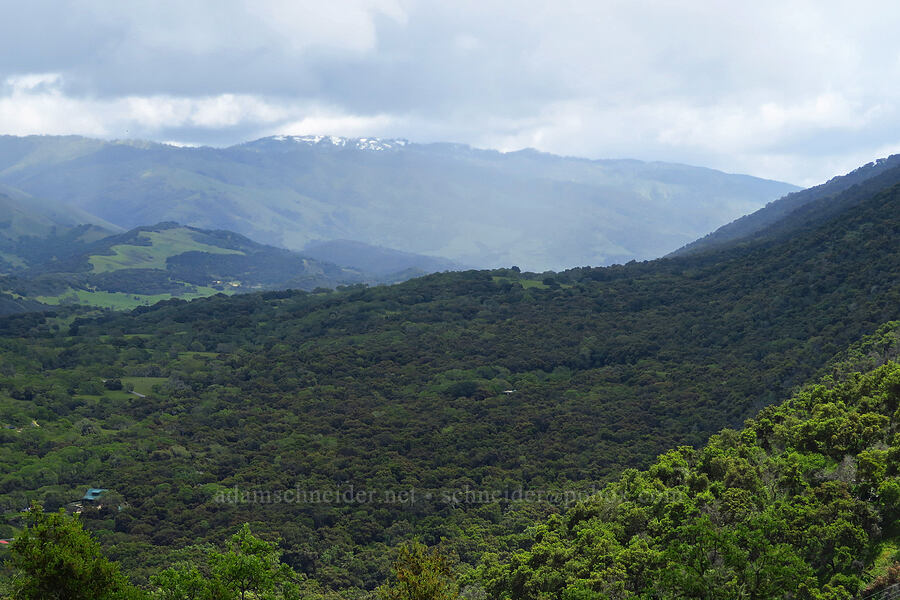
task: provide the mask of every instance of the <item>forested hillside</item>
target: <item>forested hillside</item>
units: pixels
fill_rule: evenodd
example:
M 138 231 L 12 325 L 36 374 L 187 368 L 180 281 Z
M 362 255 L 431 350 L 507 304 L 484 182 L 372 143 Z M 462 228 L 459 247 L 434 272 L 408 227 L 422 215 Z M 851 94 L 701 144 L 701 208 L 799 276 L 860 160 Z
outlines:
M 646 471 L 630 470 L 589 500 L 526 531 L 524 549 L 503 556 L 487 555 L 481 572 L 491 599 L 683 598 L 752 599 L 800 598 L 809 599 L 848 599 L 863 591 L 896 582 L 896 565 L 900 565 L 900 412 L 900 365 L 890 363 L 867 373 L 851 373 L 842 381 L 827 377 L 822 383 L 808 386 L 782 406 L 766 408 L 740 431 L 724 430 L 701 449 L 684 446 L 660 456 Z M 871 345 L 887 347 L 897 356 L 897 324 L 883 331 Z M 895 565 L 893 581 L 884 576 Z
M 831 362 L 822 381 L 806 386 L 785 404 L 765 408 L 741 430 L 722 430 L 700 450 L 685 445 L 659 456 L 646 471 L 626 470 L 618 479 L 564 511 L 532 523 L 506 523 L 505 550 L 485 553 L 475 568 L 456 563 L 445 549 L 464 540 L 446 538 L 431 551 L 418 544 L 401 546 L 391 579 L 373 594 L 352 591 L 349 597 L 408 600 L 477 598 L 566 600 L 632 598 L 677 599 L 687 598 L 847 600 L 898 585 L 900 577 L 900 365 L 890 361 L 900 355 L 900 324 L 894 321 Z M 21 523 L 26 526 L 0 557 L 0 590 L 36 599 L 63 592 L 69 597 L 150 598 L 233 598 L 264 593 L 268 598 L 322 600 L 348 597 L 330 591 L 285 563 L 278 544 L 256 538 L 245 523 L 225 544 L 193 545 L 168 555 L 148 580 L 136 588 L 81 529 L 80 519 L 44 513 L 34 503 Z M 81 516 L 90 524 L 102 523 L 103 507 L 83 507 Z M 123 506 L 104 510 L 118 529 Z M 109 493 L 105 502 L 123 502 L 120 493 Z M 492 510 L 512 510 L 501 500 Z M 529 497 L 520 497 L 512 503 L 529 504 Z M 139 560 L 157 562 L 146 553 Z
M 282 249 L 256 243 L 238 234 L 227 231 L 207 231 L 172 223 L 163 223 L 152 226 L 144 226 L 116 235 L 89 225 L 54 229 L 49 236 L 26 235 L 7 243 L 8 256 L 15 257 L 16 264 L 9 264 L 9 274 L 0 278 L 0 289 L 17 297 L 48 305 L 75 304 L 121 309 L 150 304 L 173 297 L 189 299 L 220 293 L 233 293 L 267 289 L 304 289 L 380 281 L 378 277 Z M 10 304 L 8 312 L 20 312 L 20 307 Z
M 431 545 L 443 538 L 465 565 L 474 566 L 485 552 L 510 553 L 519 547 L 508 535 L 566 506 L 571 494 L 586 494 L 631 467 L 644 467 L 660 452 L 685 444 L 699 445 L 721 427 L 738 425 L 814 375 L 836 352 L 900 314 L 900 257 L 892 250 L 900 227 L 900 188 L 889 188 L 786 240 L 732 250 L 717 257 L 681 258 L 609 268 L 579 269 L 539 278 L 513 270 L 475 271 L 428 276 L 391 287 L 357 287 L 334 293 L 281 292 L 162 303 L 126 314 L 87 318 L 65 308 L 52 315 L 24 315 L 0 320 L 0 415 L 4 448 L 0 506 L 10 519 L 33 498 L 54 509 L 80 497 L 89 485 L 113 490 L 122 509 L 85 510 L 84 517 L 109 552 L 142 582 L 177 548 L 200 541 L 222 540 L 247 521 L 262 535 L 281 537 L 287 563 L 324 585 L 350 594 L 377 586 L 387 574 L 390 548 L 416 534 Z M 374 494 L 367 502 L 247 502 L 244 493 L 325 490 L 334 493 L 351 489 Z M 535 502 L 512 502 L 516 491 L 537 494 Z M 468 493 L 496 493 L 495 501 L 482 502 Z
M 745 215 L 672 253 L 673 256 L 720 250 L 736 245 L 747 244 L 790 234 L 798 229 L 819 223 L 847 208 L 854 203 L 867 198 L 877 191 L 897 185 L 900 181 L 900 155 L 894 155 L 865 165 L 845 175 L 835 177 L 823 184 L 789 194 L 768 204 L 752 214 Z

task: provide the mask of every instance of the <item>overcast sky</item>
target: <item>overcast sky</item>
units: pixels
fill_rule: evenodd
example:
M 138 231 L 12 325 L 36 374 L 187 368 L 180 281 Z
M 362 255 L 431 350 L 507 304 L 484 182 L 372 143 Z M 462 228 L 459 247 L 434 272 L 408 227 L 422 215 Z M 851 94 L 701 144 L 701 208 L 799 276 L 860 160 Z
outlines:
M 451 141 L 504 150 L 532 147 L 553 153 L 591 157 L 678 161 L 810 185 L 900 149 L 900 2 L 757 0 L 753 2 L 605 0 L 584 1 L 266 0 L 140 0 L 4 1 L 0 29 L 0 134 L 71 133 L 110 138 L 132 137 L 192 144 L 226 145 L 277 133 L 399 137 L 419 142 Z

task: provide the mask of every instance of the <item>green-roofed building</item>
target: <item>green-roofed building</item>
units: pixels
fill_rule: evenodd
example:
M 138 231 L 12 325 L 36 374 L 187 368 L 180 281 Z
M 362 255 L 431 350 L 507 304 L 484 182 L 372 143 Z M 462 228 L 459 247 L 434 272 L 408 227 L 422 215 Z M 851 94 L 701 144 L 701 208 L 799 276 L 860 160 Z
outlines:
M 81 500 L 85 501 L 92 502 L 100 498 L 101 495 L 108 490 L 99 488 L 89 488 Z

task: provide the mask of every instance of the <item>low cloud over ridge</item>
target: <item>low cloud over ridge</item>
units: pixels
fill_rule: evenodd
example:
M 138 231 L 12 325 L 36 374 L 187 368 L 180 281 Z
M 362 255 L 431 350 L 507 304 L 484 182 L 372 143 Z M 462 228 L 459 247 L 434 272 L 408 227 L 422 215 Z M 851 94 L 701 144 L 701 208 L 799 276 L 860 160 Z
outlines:
M 95 0 L 72 4 L 50 1 L 10 7 L 0 29 L 0 131 L 13 134 L 74 133 L 107 137 L 141 137 L 185 143 L 223 145 L 275 133 L 402 137 L 418 141 L 448 140 L 501 149 L 532 147 L 561 154 L 670 160 L 810 184 L 884 154 L 900 151 L 900 92 L 893 83 L 900 74 L 900 45 L 890 26 L 900 17 L 900 6 L 885 2 L 804 2 L 717 6 L 704 2 L 464 2 L 449 4 L 410 0 L 356 0 L 339 4 L 274 0 L 258 1 L 119 3 Z

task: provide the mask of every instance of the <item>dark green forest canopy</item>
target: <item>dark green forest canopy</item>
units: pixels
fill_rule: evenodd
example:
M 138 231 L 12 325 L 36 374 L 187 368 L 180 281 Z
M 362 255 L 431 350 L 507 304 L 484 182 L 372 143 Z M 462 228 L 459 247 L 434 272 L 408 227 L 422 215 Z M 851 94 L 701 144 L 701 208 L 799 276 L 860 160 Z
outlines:
M 498 600 L 604 598 L 782 598 L 829 599 L 852 598 L 868 584 L 870 591 L 891 581 L 882 576 L 900 557 L 900 435 L 896 434 L 900 415 L 900 365 L 890 363 L 866 374 L 852 373 L 840 384 L 829 376 L 821 384 L 808 386 L 786 404 L 765 409 L 741 431 L 723 430 L 703 448 L 680 447 L 659 457 L 647 471 L 627 470 L 619 480 L 562 515 L 556 515 L 527 531 L 528 548 L 508 556 L 487 555 L 480 571 L 490 597 Z
M 620 478 L 564 513 L 507 536 L 519 550 L 485 554 L 477 568 L 462 574 L 463 596 L 452 578 L 460 572 L 443 552 L 416 544 L 400 546 L 391 581 L 373 594 L 349 592 L 352 598 L 471 598 L 526 599 L 697 598 L 847 600 L 862 590 L 864 598 L 899 582 L 900 563 L 900 365 L 891 362 L 862 373 L 900 352 L 900 323 L 890 323 L 837 358 L 820 384 L 807 386 L 782 406 L 766 408 L 741 431 L 723 430 L 700 450 L 684 446 L 660 456 L 646 471 L 626 470 Z M 243 589 L 271 591 L 271 597 L 322 600 L 344 597 L 327 591 L 281 562 L 276 546 L 253 537 L 245 524 L 223 554 L 216 549 L 223 543 L 188 547 L 169 556 L 176 561 L 149 579 L 151 597 L 238 598 Z M 41 589 L 64 589 L 66 598 L 143 598 L 145 593 L 131 587 L 99 553 L 97 544 L 81 533 L 81 524 L 60 515 L 47 515 L 34 505 L 26 516 L 29 527 L 15 538 L 9 555 L 15 578 L 4 581 L 0 572 L 0 595 L 7 583 L 27 597 L 46 598 Z M 49 551 L 55 558 L 49 563 L 41 556 Z M 108 576 L 96 578 L 98 568 Z
M 781 241 L 730 250 L 716 257 L 680 258 L 601 269 L 577 269 L 535 280 L 511 270 L 441 274 L 390 287 L 348 289 L 337 293 L 276 292 L 190 302 L 170 301 L 125 315 L 79 316 L 74 308 L 52 316 L 26 315 L 0 320 L 0 427 L 0 509 L 11 516 L 36 497 L 52 509 L 80 497 L 88 486 L 113 489 L 122 503 L 85 511 L 85 520 L 107 549 L 140 582 L 165 563 L 171 550 L 197 541 L 225 539 L 242 522 L 283 539 L 284 559 L 296 569 L 335 589 L 374 588 L 388 573 L 389 548 L 417 534 L 430 545 L 446 537 L 464 564 L 474 565 L 487 550 L 504 555 L 529 543 L 513 535 L 546 515 L 566 508 L 552 503 L 445 503 L 442 491 L 479 490 L 590 491 L 631 467 L 645 467 L 660 452 L 682 445 L 699 445 L 724 426 L 736 426 L 814 375 L 832 356 L 885 321 L 900 318 L 900 258 L 894 248 L 900 228 L 900 192 L 894 187 L 821 224 Z M 369 492 L 417 491 L 416 502 L 249 504 L 214 501 L 228 490 L 346 489 L 350 485 Z M 126 389 L 107 389 L 117 379 Z
M 802 229 L 817 225 L 884 189 L 900 184 L 900 155 L 894 155 L 863 166 L 845 175 L 836 177 L 823 184 L 789 194 L 768 204 L 762 209 L 734 221 L 676 251 L 671 255 L 680 255 L 719 251 L 725 248 L 748 245 L 791 235 Z

